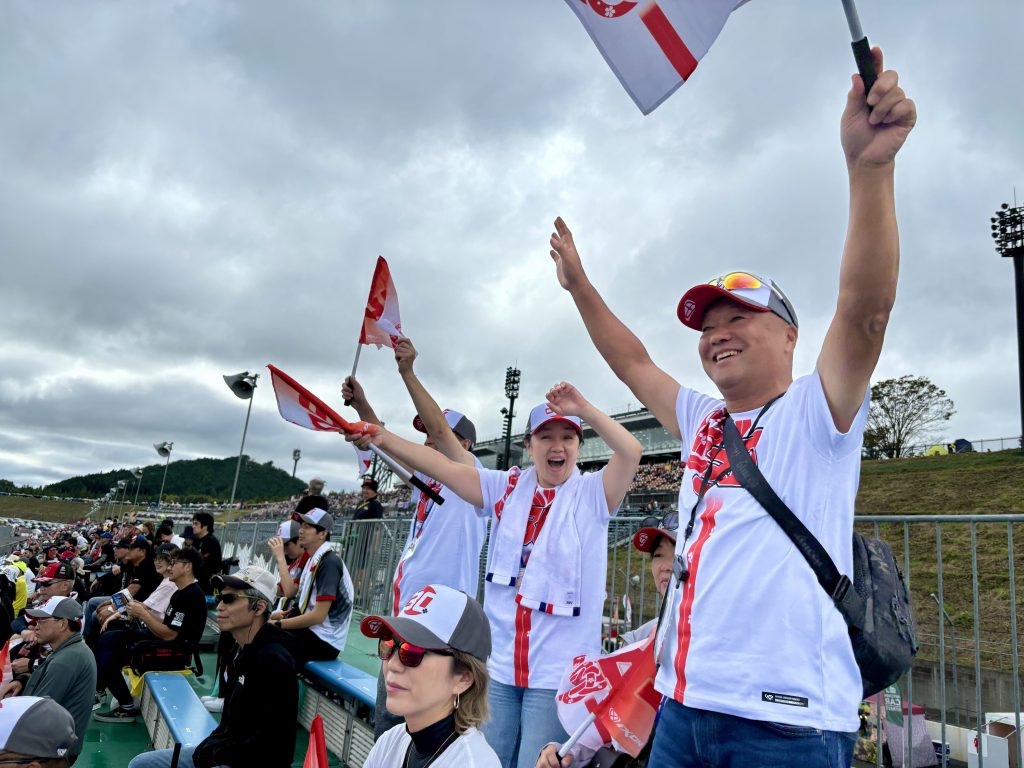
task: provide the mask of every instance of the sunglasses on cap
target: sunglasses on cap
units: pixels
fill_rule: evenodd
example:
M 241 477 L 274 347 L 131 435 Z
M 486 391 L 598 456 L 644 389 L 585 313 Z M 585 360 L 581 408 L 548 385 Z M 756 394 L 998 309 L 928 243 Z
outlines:
M 226 605 L 232 605 L 238 600 L 254 601 L 266 598 L 258 598 L 253 596 L 236 593 L 219 593 L 214 596 L 217 603 L 222 603 Z
M 679 524 L 679 516 L 677 511 L 670 511 L 662 517 L 654 516 L 649 516 L 643 519 L 640 524 L 640 528 L 659 528 L 670 532 L 678 530 Z
M 775 313 L 788 323 L 798 328 L 796 315 L 788 299 L 771 280 L 766 282 L 756 276 L 746 272 L 733 272 L 726 275 L 717 277 L 709 281 L 708 284 L 727 291 L 744 290 L 754 290 L 767 287 L 777 302 L 770 302 L 766 308 Z
M 423 648 L 404 641 L 396 642 L 397 638 L 392 637 L 387 639 L 381 638 L 378 643 L 378 657 L 383 661 L 389 660 L 395 653 L 397 648 L 399 660 L 404 667 L 411 668 L 419 666 L 427 653 L 445 656 L 453 656 L 452 651 L 429 649 Z

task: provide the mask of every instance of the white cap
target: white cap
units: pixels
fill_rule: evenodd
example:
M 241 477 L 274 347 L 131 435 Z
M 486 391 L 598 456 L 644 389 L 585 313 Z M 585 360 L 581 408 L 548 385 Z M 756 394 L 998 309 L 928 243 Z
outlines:
M 565 416 L 557 414 L 553 411 L 548 403 L 542 403 L 531 410 L 528 426 L 528 433 L 532 435 L 540 427 L 552 421 L 562 421 L 571 424 L 576 430 L 581 438 L 583 434 L 582 423 L 581 418 L 574 416 Z
M 251 565 L 227 576 L 216 575 L 211 578 L 210 583 L 215 588 L 220 589 L 226 586 L 241 590 L 254 589 L 272 602 L 276 599 L 277 591 L 277 578 L 265 569 Z

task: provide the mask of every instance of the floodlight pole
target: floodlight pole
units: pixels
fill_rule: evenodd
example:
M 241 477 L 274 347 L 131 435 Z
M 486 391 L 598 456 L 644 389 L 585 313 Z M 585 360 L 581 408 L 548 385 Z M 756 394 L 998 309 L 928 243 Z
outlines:
M 240 469 L 244 452 L 244 447 L 253 399 L 254 391 L 259 374 L 246 374 L 245 379 L 251 386 L 247 399 L 249 400 L 246 418 L 244 424 L 240 448 L 229 506 L 233 506 L 235 498 Z
M 173 447 L 173 442 L 166 442 L 154 446 L 160 456 L 166 456 L 165 469 L 163 475 L 158 498 L 157 511 L 159 512 L 162 502 L 162 496 L 164 489 L 171 451 Z
M 509 401 L 508 407 L 501 409 L 504 419 L 503 431 L 505 440 L 504 452 L 500 469 L 508 470 L 510 461 L 512 429 L 514 414 L 514 404 L 519 392 L 521 372 L 518 368 L 508 367 L 506 371 L 505 386 L 505 394 Z
M 135 496 L 133 502 L 133 509 L 137 507 L 137 503 L 140 489 L 141 485 L 141 480 L 145 471 L 140 467 L 139 469 L 139 473 L 136 477 L 137 483 Z
M 1019 449 L 1024 452 L 1024 206 L 1011 207 L 1004 202 L 991 220 L 992 237 L 995 241 L 996 250 L 1001 256 L 1012 258 L 1014 273 L 1017 331 L 1018 375 L 1018 386 L 1021 427 Z
M 297 468 L 297 464 L 301 456 L 301 449 L 293 449 L 293 469 L 292 478 L 294 479 L 296 474 Z

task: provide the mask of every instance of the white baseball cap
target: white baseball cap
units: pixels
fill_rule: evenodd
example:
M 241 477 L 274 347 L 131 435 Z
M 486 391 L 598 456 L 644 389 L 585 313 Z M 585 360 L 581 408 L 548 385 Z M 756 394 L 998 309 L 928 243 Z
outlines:
M 559 415 L 553 411 L 548 403 L 542 403 L 531 410 L 528 426 L 528 433 L 532 435 L 537 429 L 546 424 L 553 421 L 562 421 L 571 424 L 577 431 L 581 439 L 583 435 L 582 421 L 579 417 Z
M 80 604 L 73 598 L 66 596 L 52 596 L 37 608 L 24 610 L 25 615 L 33 619 L 59 618 L 73 620 L 81 619 L 83 615 L 83 610 Z
M 429 650 L 453 649 L 467 653 L 485 662 L 491 653 L 491 636 L 489 623 L 480 604 L 465 593 L 444 585 L 434 584 L 423 587 L 410 598 L 396 617 L 366 616 L 359 627 L 365 636 L 376 638 L 395 636 Z
M 216 589 L 221 589 L 226 586 L 241 590 L 254 589 L 272 602 L 277 598 L 277 578 L 272 574 L 264 569 L 250 565 L 230 575 L 216 575 L 211 578 L 210 583 Z
M 300 520 L 310 525 L 324 529 L 329 532 L 333 529 L 333 518 L 326 510 L 315 508 L 310 510 L 307 514 L 299 514 Z

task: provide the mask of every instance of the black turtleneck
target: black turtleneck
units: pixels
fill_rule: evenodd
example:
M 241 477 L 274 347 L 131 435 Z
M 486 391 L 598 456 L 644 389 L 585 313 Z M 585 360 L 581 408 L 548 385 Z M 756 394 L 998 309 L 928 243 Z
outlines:
M 410 732 L 412 742 L 407 753 L 408 761 L 404 764 L 410 768 L 426 768 L 439 753 L 443 743 L 446 749 L 454 741 L 455 725 L 454 713 L 445 718 L 415 733 Z

